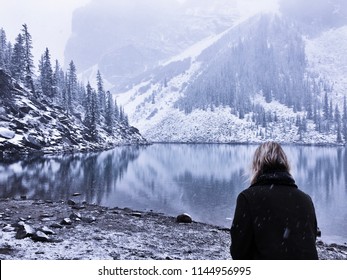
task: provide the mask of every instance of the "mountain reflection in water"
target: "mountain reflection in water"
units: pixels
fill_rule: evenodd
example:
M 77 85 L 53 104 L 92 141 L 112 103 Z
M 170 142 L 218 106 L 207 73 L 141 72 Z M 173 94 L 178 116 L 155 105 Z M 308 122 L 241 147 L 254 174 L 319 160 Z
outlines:
M 29 198 L 37 199 L 64 200 L 70 199 L 72 194 L 76 192 L 81 193 L 79 200 L 111 207 L 128 207 L 139 210 L 151 210 L 171 215 L 187 212 L 196 220 L 225 227 L 230 227 L 238 193 L 247 187 L 252 156 L 257 146 L 253 145 L 180 144 L 155 144 L 150 146 L 125 146 L 97 153 L 49 156 L 43 156 L 17 161 L 0 163 L 0 196 L 4 198 L 25 195 Z M 347 242 L 347 153 L 345 148 L 333 147 L 289 146 L 283 146 L 289 158 L 292 168 L 292 173 L 299 187 L 311 196 L 315 204 L 319 225 L 322 231 L 322 240 L 339 242 Z

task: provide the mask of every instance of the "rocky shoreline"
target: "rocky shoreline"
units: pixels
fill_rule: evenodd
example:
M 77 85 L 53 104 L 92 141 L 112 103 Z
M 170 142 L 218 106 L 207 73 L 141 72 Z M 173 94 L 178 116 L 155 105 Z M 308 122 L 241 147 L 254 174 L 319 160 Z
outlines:
M 0 199 L 0 259 L 5 260 L 93 260 L 107 259 L 122 260 L 177 260 L 222 260 L 231 259 L 229 252 L 230 240 L 229 229 L 219 227 L 187 220 L 178 223 L 177 217 L 170 217 L 159 213 L 135 211 L 130 209 L 108 208 L 79 202 L 77 194 L 73 194 L 69 201 L 38 201 L 22 199 Z M 334 244 L 327 245 L 318 240 L 317 246 L 320 259 L 347 259 L 347 246 Z

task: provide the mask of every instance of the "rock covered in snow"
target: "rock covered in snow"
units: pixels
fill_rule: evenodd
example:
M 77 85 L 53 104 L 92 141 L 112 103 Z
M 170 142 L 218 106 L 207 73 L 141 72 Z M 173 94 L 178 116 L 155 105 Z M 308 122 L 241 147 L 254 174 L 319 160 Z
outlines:
M 108 133 L 102 126 L 97 128 L 98 132 L 98 136 L 93 140 L 88 137 L 87 129 L 81 116 L 77 114 L 68 114 L 60 107 L 46 101 L 35 98 L 24 88 L 17 84 L 10 76 L 0 69 L 0 95 L 2 98 L 0 102 L 0 152 L 5 155 L 17 153 L 26 154 L 34 152 L 49 153 L 100 150 L 111 148 L 118 145 L 135 144 L 148 144 L 148 142 L 142 137 L 137 129 L 117 122 L 113 134 Z
M 13 132 L 13 131 L 6 128 L 0 127 L 0 137 L 7 139 L 11 139 L 15 137 L 15 132 Z

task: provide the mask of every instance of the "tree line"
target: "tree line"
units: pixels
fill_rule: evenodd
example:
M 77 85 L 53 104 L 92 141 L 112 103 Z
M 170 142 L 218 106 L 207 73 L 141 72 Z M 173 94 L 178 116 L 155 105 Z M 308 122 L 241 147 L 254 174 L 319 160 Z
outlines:
M 297 120 L 293 119 L 293 124 L 297 125 L 299 133 L 302 137 L 307 130 L 308 119 L 313 122 L 318 132 L 328 134 L 336 134 L 336 142 L 347 142 L 347 113 L 346 104 L 342 107 L 339 100 L 333 100 L 333 86 L 324 78 L 307 71 L 307 61 L 305 51 L 305 44 L 299 31 L 288 22 L 279 18 L 270 18 L 263 15 L 258 21 L 255 28 L 246 36 L 242 37 L 230 44 L 230 39 L 226 38 L 222 46 L 216 44 L 201 54 L 199 58 L 208 61 L 209 65 L 185 88 L 185 96 L 176 103 L 176 107 L 188 114 L 195 109 L 212 110 L 220 106 L 231 107 L 231 113 L 242 119 L 248 114 L 253 122 L 262 127 L 266 127 L 270 124 L 280 121 L 279 117 L 274 112 L 266 111 L 264 107 L 254 102 L 255 94 L 261 94 L 267 103 L 277 101 L 292 109 L 298 116 Z M 211 57 L 211 53 L 217 55 Z
M 91 136 L 95 141 L 98 139 L 98 128 L 102 128 L 112 135 L 115 131 L 119 123 L 129 127 L 128 117 L 125 113 L 123 107 L 118 105 L 109 91 L 105 91 L 103 79 L 99 70 L 97 74 L 97 89 L 93 89 L 89 82 L 85 85 L 77 79 L 77 69 L 72 59 L 65 72 L 57 59 L 53 66 L 49 49 L 46 48 L 38 63 L 38 71 L 35 75 L 35 68 L 32 51 L 33 47 L 32 37 L 26 24 L 23 24 L 21 31 L 15 39 L 14 44 L 7 40 L 5 29 L 0 28 L 0 68 L 20 83 L 32 94 L 32 98 L 43 101 L 60 108 L 64 111 L 66 115 L 72 115 L 82 121 L 88 129 Z

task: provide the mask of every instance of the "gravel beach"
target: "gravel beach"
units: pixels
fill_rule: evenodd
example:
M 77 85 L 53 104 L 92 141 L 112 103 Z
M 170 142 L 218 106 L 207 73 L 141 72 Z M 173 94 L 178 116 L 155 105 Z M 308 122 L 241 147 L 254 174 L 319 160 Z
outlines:
M 196 222 L 186 223 L 178 223 L 176 217 L 170 217 L 159 213 L 135 211 L 130 209 L 109 208 L 76 202 L 72 196 L 71 200 L 58 202 L 46 201 L 37 201 L 22 199 L 6 199 L 0 200 L 0 222 L 2 230 L 0 232 L 0 259 L 5 260 L 115 260 L 226 260 L 231 259 L 229 251 L 230 242 L 229 229 Z M 347 247 L 343 245 L 327 244 L 317 240 L 317 246 L 320 259 L 347 259 Z

